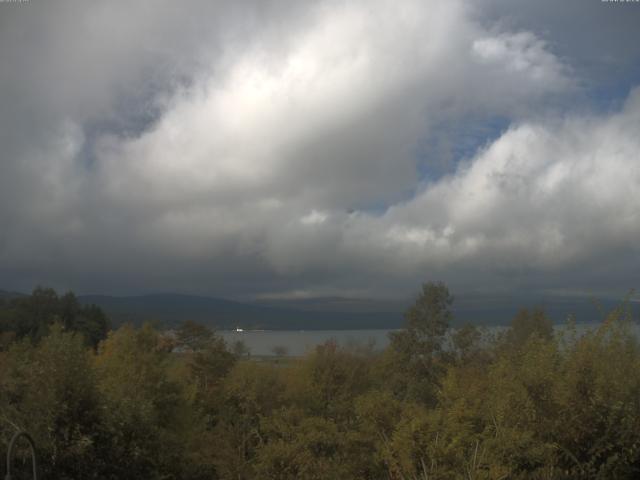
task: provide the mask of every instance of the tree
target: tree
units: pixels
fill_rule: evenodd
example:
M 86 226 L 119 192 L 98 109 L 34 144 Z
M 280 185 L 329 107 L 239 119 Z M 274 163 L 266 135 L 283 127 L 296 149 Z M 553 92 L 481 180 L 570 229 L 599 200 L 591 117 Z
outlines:
M 541 308 L 536 308 L 531 311 L 525 308 L 520 310 L 513 319 L 510 326 L 505 335 L 504 340 L 508 346 L 515 348 L 521 348 L 533 334 L 544 340 L 550 340 L 553 336 L 553 327 L 552 323 Z
M 452 343 L 454 348 L 454 352 L 459 362 L 466 362 L 473 358 L 474 354 L 478 352 L 480 348 L 479 344 L 482 338 L 482 333 L 475 325 L 465 324 L 454 332 L 452 336 Z
M 187 351 L 196 352 L 207 348 L 215 337 L 214 332 L 208 327 L 190 320 L 185 320 L 176 331 L 176 342 L 177 346 L 182 348 Z
M 284 480 L 315 480 L 328 479 L 361 478 L 349 471 L 350 464 L 354 459 L 348 457 L 347 440 L 333 420 L 305 415 L 300 409 L 288 408 L 276 412 L 263 422 L 264 434 L 270 439 L 258 451 L 256 462 L 256 478 L 276 478 Z
M 190 355 L 187 360 L 188 367 L 193 381 L 195 381 L 200 396 L 208 396 L 215 393 L 222 380 L 228 373 L 236 362 L 236 356 L 227 350 L 225 342 L 222 338 L 216 336 L 211 338 L 208 344 Z
M 215 334 L 210 328 L 192 321 L 184 321 L 176 333 L 176 345 L 184 350 L 186 363 L 190 379 L 195 388 L 195 401 L 199 407 L 208 410 L 207 405 L 211 403 L 209 398 L 216 393 L 221 381 L 233 366 L 236 360 L 234 354 L 228 351 L 227 346 L 223 338 Z
M 340 348 L 335 340 L 330 340 L 321 345 L 318 345 L 313 353 L 304 358 L 300 367 L 299 377 L 305 380 L 301 386 L 302 390 L 298 395 L 301 405 L 315 415 L 336 419 L 345 419 L 353 416 L 354 401 L 357 396 L 364 393 L 370 386 L 370 374 L 369 361 L 366 357 L 354 354 L 344 349 Z
M 264 439 L 261 430 L 261 419 L 270 417 L 275 410 L 283 407 L 286 384 L 282 381 L 283 369 L 276 369 L 272 365 L 253 362 L 238 362 L 224 380 L 222 394 L 223 403 L 217 416 L 210 444 L 211 455 L 221 478 L 255 478 L 252 474 L 256 453 Z
M 95 360 L 95 367 L 101 397 L 104 403 L 104 426 L 106 441 L 104 456 L 107 469 L 102 478 L 136 479 L 143 478 L 180 478 L 180 468 L 186 453 L 182 435 L 190 418 L 188 405 L 180 382 L 171 378 L 169 372 L 171 356 L 163 347 L 161 337 L 148 323 L 139 329 L 126 325 L 114 332 L 101 344 Z
M 0 312 L 0 329 L 3 333 L 2 337 L 6 339 L 11 337 L 18 339 L 26 337 L 37 343 L 44 337 L 48 335 L 50 329 L 54 323 L 59 323 L 65 331 L 80 333 L 84 339 L 85 343 L 95 349 L 100 341 L 106 338 L 109 327 L 109 322 L 103 311 L 95 305 L 81 305 L 75 295 L 71 291 L 60 297 L 52 288 L 36 287 L 30 296 L 20 297 L 10 300 Z M 8 336 L 9 332 L 14 333 Z
M 244 341 L 240 340 L 238 340 L 233 343 L 232 348 L 233 353 L 237 356 L 235 357 L 241 358 L 246 356 L 249 357 L 251 353 L 250 349 L 249 348 Z
M 445 336 L 452 319 L 451 306 L 454 300 L 447 287 L 442 282 L 430 282 L 423 284 L 421 293 L 405 314 L 406 324 L 405 329 L 390 334 L 390 346 L 383 361 L 383 368 L 386 372 L 386 377 L 395 383 L 396 394 L 411 396 L 430 403 L 435 401 L 434 389 L 443 373 L 441 358 Z
M 60 320 L 59 313 L 59 299 L 54 289 L 37 286 L 33 291 L 31 296 L 15 299 L 13 305 L 17 312 L 15 330 L 17 339 L 27 336 L 33 340 L 38 341 L 48 334 L 50 326 L 55 322 Z
M 280 345 L 275 345 L 277 346 L 273 346 L 271 350 L 274 355 L 278 357 L 282 357 L 287 355 L 288 353 L 288 349 L 286 346 Z
M 18 428 L 29 432 L 35 439 L 41 466 L 41 474 L 47 478 L 69 479 L 78 478 L 95 478 L 96 471 L 100 470 L 99 450 L 101 441 L 100 414 L 100 401 L 90 359 L 91 355 L 78 334 L 64 331 L 60 324 L 51 326 L 51 333 L 36 346 L 32 346 L 28 341 L 18 342 L 7 353 L 4 366 L 4 372 L 0 371 L 0 432 L 5 441 Z M 5 426 L 11 422 L 14 426 L 7 431 L 3 431 Z
M 429 282 L 423 284 L 421 293 L 405 314 L 407 330 L 416 335 L 424 351 L 434 353 L 441 350 L 444 337 L 449 328 L 453 316 L 451 310 L 453 298 L 445 284 L 441 282 Z

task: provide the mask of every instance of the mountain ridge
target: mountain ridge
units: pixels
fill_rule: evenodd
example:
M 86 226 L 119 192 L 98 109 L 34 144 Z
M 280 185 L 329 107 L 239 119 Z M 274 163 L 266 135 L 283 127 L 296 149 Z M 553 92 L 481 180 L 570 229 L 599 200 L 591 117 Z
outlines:
M 80 302 L 97 304 L 116 320 L 138 323 L 145 320 L 155 320 L 169 326 L 188 319 L 196 321 L 221 329 L 250 328 L 279 330 L 284 329 L 305 330 L 400 328 L 404 323 L 404 311 L 412 304 L 410 300 L 386 301 L 335 297 L 295 300 L 267 300 L 248 302 L 241 302 L 219 298 L 181 294 L 152 294 L 128 297 L 94 296 L 79 296 Z M 595 301 L 587 296 L 574 297 L 543 295 L 529 297 L 501 295 L 461 295 L 453 304 L 454 326 L 469 323 L 480 325 L 507 325 L 516 313 L 523 308 L 542 307 L 554 323 L 563 323 L 572 315 L 578 323 L 590 323 L 602 321 L 607 313 L 620 305 L 621 301 L 609 299 Z M 637 304 L 629 304 L 633 317 L 638 319 Z
M 412 304 L 410 300 L 384 300 L 342 297 L 322 297 L 298 299 L 267 299 L 245 302 L 214 297 L 176 293 L 153 293 L 142 295 L 120 296 L 98 294 L 78 295 L 79 302 L 85 305 L 94 304 L 102 308 L 112 321 L 114 327 L 127 323 L 139 325 L 148 321 L 170 329 L 185 320 L 195 321 L 217 329 L 319 330 L 386 329 L 402 328 L 404 321 L 404 312 Z M 595 301 L 587 296 L 467 294 L 456 297 L 453 305 L 454 327 L 466 323 L 488 326 L 508 324 L 519 309 L 526 308 L 542 307 L 555 324 L 564 323 L 571 314 L 578 323 L 590 323 L 602 321 L 608 312 L 620 305 L 621 301 L 606 299 Z M 0 290 L 0 299 L 20 298 L 23 293 Z M 629 306 L 634 319 L 638 319 L 638 302 L 630 302 Z
M 402 325 L 402 314 L 393 312 L 334 312 L 330 313 L 313 310 L 302 310 L 277 306 L 240 302 L 212 297 L 196 296 L 181 294 L 151 294 L 147 295 L 120 297 L 101 295 L 84 295 L 78 296 L 80 302 L 86 304 L 95 304 L 102 308 L 116 324 L 131 322 L 137 324 L 147 321 L 156 321 L 167 327 L 176 326 L 181 320 L 191 320 L 206 324 L 219 329 L 248 328 L 261 329 L 309 329 L 313 330 L 342 329 L 396 328 Z

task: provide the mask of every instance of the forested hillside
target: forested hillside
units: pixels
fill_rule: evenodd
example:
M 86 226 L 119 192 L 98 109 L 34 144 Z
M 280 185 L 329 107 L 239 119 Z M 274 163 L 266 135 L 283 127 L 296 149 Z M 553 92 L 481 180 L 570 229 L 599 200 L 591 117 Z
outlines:
M 78 309 L 71 296 L 57 297 L 53 291 L 38 291 L 30 298 L 2 306 L 3 341 L 0 353 L 0 436 L 3 448 L 17 428 L 30 432 L 37 443 L 43 478 L 52 479 L 510 479 L 637 478 L 640 473 L 640 349 L 624 307 L 611 311 L 597 328 L 580 336 L 570 323 L 559 335 L 542 310 L 521 310 L 502 334 L 491 336 L 470 325 L 452 331 L 452 297 L 444 284 L 425 283 L 414 305 L 405 313 L 406 328 L 392 335 L 390 346 L 382 353 L 363 348 L 344 349 L 330 341 L 304 357 L 258 361 L 236 346 L 236 353 L 207 327 L 188 321 L 172 334 L 145 327 L 122 326 L 98 342 L 103 324 L 97 310 Z

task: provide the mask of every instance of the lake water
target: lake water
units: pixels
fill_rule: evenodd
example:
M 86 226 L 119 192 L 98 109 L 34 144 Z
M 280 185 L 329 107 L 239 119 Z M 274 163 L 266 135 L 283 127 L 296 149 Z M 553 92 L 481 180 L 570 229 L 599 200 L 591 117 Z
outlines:
M 333 330 L 311 331 L 274 331 L 270 330 L 260 331 L 245 331 L 241 332 L 231 331 L 217 331 L 231 347 L 235 341 L 242 340 L 253 355 L 273 355 L 273 347 L 283 347 L 287 349 L 287 354 L 295 356 L 303 355 L 313 349 L 318 345 L 322 344 L 329 340 L 335 340 L 340 346 L 366 346 L 370 344 L 377 350 L 383 349 L 389 344 L 388 333 L 394 330 L 380 329 L 382 330 Z
M 285 347 L 288 356 L 301 356 L 312 350 L 317 346 L 333 339 L 341 346 L 364 346 L 372 345 L 375 350 L 381 350 L 387 347 L 389 343 L 388 333 L 395 330 L 383 329 L 364 330 L 281 331 L 273 330 L 252 330 L 240 332 L 232 331 L 217 331 L 223 337 L 229 346 L 239 340 L 243 341 L 250 351 L 251 355 L 267 356 L 274 355 L 273 348 L 278 347 Z M 575 326 L 579 335 L 598 326 L 598 324 L 579 324 Z M 484 333 L 489 335 L 497 333 L 506 327 L 491 326 L 480 328 Z M 640 339 L 640 325 L 636 324 L 631 329 Z M 561 332 L 564 327 L 563 325 L 554 325 L 555 332 Z

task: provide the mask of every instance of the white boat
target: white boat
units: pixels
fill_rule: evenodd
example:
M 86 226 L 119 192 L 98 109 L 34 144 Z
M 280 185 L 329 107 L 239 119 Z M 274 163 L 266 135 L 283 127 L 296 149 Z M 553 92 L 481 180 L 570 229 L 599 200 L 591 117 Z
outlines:
M 235 332 L 236 331 L 237 332 L 241 332 L 245 331 L 241 328 L 236 328 Z

